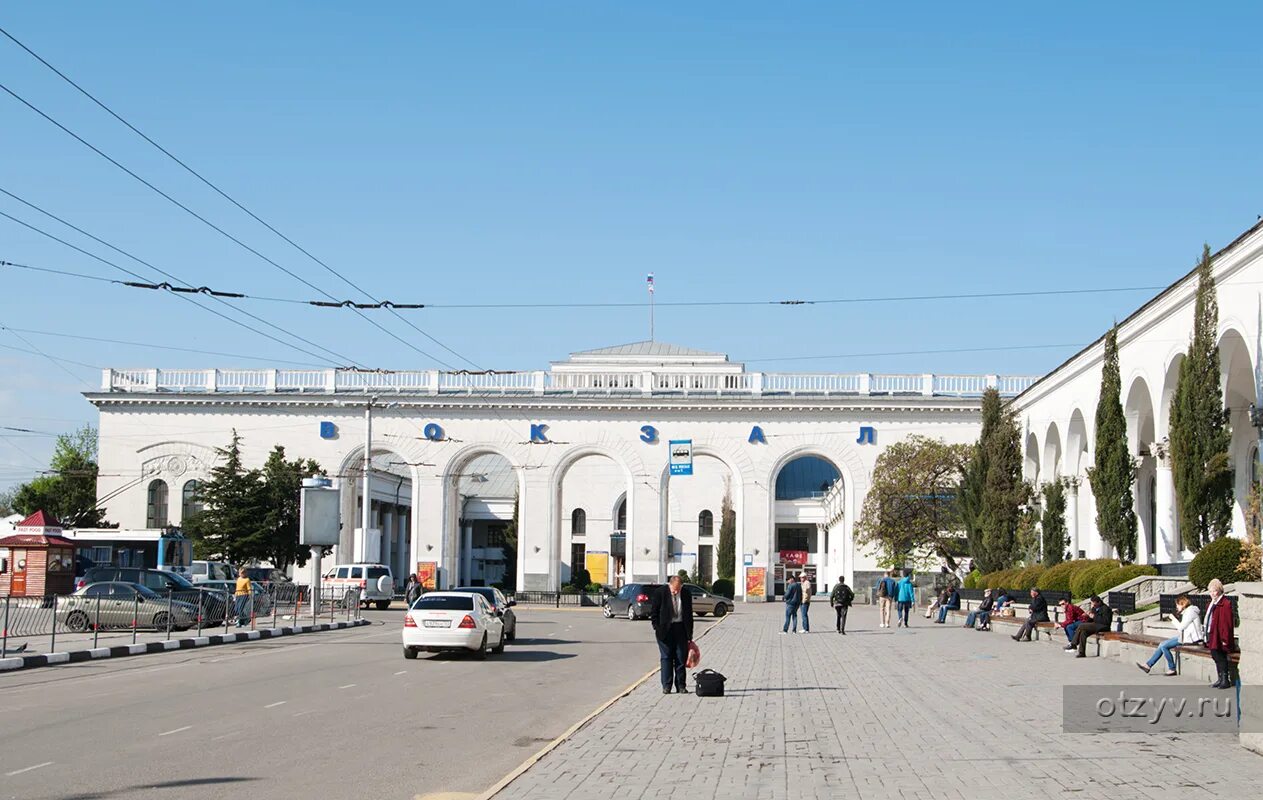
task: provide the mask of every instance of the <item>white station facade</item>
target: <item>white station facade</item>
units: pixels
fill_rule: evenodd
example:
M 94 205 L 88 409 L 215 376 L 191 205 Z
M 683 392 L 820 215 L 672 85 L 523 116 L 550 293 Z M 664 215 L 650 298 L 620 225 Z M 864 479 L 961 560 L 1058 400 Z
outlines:
M 195 488 L 208 477 L 234 430 L 240 435 L 246 467 L 260 467 L 275 444 L 285 447 L 286 458 L 315 458 L 342 491 L 342 535 L 332 560 L 387 563 L 398 578 L 419 570 L 434 575 L 435 585 L 490 584 L 514 578 L 517 589 L 557 591 L 580 568 L 603 584 L 661 580 L 681 568 L 708 580 L 717 577 L 722 508 L 728 496 L 735 518 L 736 594 L 758 600 L 779 591 L 786 570 L 816 572 L 821 583 L 868 581 L 876 569 L 875 557 L 856 546 L 852 529 L 881 449 L 914 433 L 967 444 L 979 435 L 979 396 L 990 385 L 1012 398 L 1035 382 L 1031 377 L 944 375 L 753 373 L 724 355 L 652 341 L 578 352 L 547 370 L 487 373 L 261 369 L 105 370 L 101 390 L 87 395 L 100 411 L 100 497 L 111 521 L 130 529 L 176 525 L 196 508 Z M 370 530 L 360 529 L 366 450 L 369 473 Z M 516 551 L 509 535 L 516 515 Z

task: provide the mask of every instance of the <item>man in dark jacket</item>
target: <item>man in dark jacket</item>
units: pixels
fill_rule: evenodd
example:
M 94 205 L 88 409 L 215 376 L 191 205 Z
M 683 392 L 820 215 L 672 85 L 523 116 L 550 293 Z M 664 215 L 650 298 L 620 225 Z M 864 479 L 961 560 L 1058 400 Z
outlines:
M 1029 614 L 1027 619 L 1019 630 L 1017 634 L 1012 637 L 1015 641 L 1031 641 L 1031 634 L 1038 623 L 1050 621 L 1048 613 L 1047 601 L 1042 596 L 1038 589 L 1032 588 L 1030 592 Z
M 798 611 L 802 601 L 802 590 L 795 576 L 791 574 L 787 579 L 784 598 L 786 617 L 782 633 L 788 633 L 792 622 L 794 633 L 797 633 L 798 617 Z
M 1112 621 L 1112 611 L 1096 594 L 1090 598 L 1091 606 L 1087 611 L 1087 620 L 1080 623 L 1075 633 L 1072 642 L 1064 649 L 1068 652 L 1077 650 L 1076 658 L 1086 658 L 1086 645 L 1089 638 L 1095 634 L 1108 632 Z
M 671 693 L 673 684 L 678 693 L 686 693 L 686 664 L 689 644 L 693 636 L 693 614 L 691 594 L 682 590 L 683 580 L 677 575 L 670 578 L 667 585 L 655 592 L 651 602 L 650 616 L 660 653 L 661 683 L 664 695 Z
M 854 599 L 854 592 L 846 585 L 844 577 L 839 577 L 838 581 L 831 593 L 830 598 L 831 606 L 835 608 L 837 619 L 837 624 L 836 628 L 838 633 L 845 635 L 845 626 L 849 609 Z
M 953 586 L 948 590 L 948 595 L 945 601 L 940 607 L 938 617 L 936 622 L 944 625 L 949 611 L 960 609 L 961 601 L 959 590 Z

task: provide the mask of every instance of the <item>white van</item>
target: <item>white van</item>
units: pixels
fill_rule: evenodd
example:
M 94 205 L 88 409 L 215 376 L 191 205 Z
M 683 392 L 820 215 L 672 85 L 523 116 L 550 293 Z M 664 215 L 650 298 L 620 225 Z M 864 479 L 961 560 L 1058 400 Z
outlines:
M 378 610 L 388 609 L 394 597 L 394 582 L 392 573 L 388 565 L 359 563 L 336 566 L 325 573 L 322 578 L 322 588 L 359 588 L 362 605 L 366 606 L 370 603 L 375 603 Z

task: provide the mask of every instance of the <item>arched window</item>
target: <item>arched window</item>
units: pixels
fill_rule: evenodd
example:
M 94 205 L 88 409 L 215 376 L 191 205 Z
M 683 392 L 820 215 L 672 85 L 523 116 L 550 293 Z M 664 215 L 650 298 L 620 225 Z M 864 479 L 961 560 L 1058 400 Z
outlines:
M 713 535 L 714 521 L 713 513 L 709 510 L 704 510 L 700 512 L 698 520 L 699 532 L 699 536 L 706 537 Z
M 775 486 L 775 500 L 792 500 L 822 497 L 839 478 L 841 474 L 832 463 L 822 458 L 808 455 L 799 457 L 785 464 L 777 476 Z
M 626 499 L 624 498 L 619 504 L 616 516 L 616 524 L 615 529 L 618 531 L 626 531 L 627 523 L 627 516 Z
M 147 528 L 162 528 L 168 526 L 168 488 L 166 482 L 160 479 L 155 479 L 148 485 Z
M 182 491 L 182 508 L 181 523 L 187 522 L 194 515 L 203 511 L 203 505 L 197 497 L 197 492 L 202 484 L 196 480 L 189 480 L 184 485 Z
M 572 535 L 586 535 L 586 512 L 581 508 L 576 508 L 572 513 Z

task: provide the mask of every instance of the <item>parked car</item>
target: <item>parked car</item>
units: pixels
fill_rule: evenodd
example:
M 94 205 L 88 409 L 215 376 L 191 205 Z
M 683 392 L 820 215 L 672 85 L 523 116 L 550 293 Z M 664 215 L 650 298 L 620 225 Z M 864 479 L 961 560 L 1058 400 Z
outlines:
M 662 584 L 629 583 L 624 585 L 617 594 L 606 598 L 603 607 L 603 613 L 606 618 L 625 616 L 628 620 L 647 619 L 650 614 L 653 593 L 662 588 Z
M 178 599 L 202 607 L 202 625 L 213 626 L 223 622 L 226 609 L 218 593 L 201 589 L 179 574 L 162 570 L 132 567 L 98 566 L 87 571 L 84 576 L 76 580 L 76 588 L 82 588 L 98 582 L 116 582 L 140 584 L 162 596 L 169 591 Z
M 683 588 L 689 592 L 692 598 L 692 605 L 695 616 L 710 614 L 716 617 L 721 617 L 734 610 L 733 600 L 708 592 L 701 587 L 693 584 L 685 584 Z
M 272 567 L 265 567 L 255 566 L 245 568 L 247 577 L 254 581 L 269 584 L 289 583 L 290 579 L 283 571 Z M 230 578 L 235 580 L 238 573 L 234 572 Z
M 137 583 L 117 582 L 95 582 L 60 600 L 56 614 L 58 621 L 70 630 L 78 632 L 87 631 L 97 624 L 104 628 L 150 627 L 164 631 L 169 625 L 174 630 L 184 630 L 196 625 L 199 609 L 197 604 L 169 598 Z
M 516 602 L 507 598 L 500 589 L 493 587 L 456 587 L 451 591 L 476 593 L 480 595 L 491 604 L 493 611 L 501 615 L 504 624 L 506 640 L 511 642 L 516 640 L 516 616 L 512 607 L 516 606 Z
M 473 653 L 478 659 L 485 659 L 488 652 L 503 653 L 506 639 L 504 622 L 480 593 L 444 591 L 429 593 L 416 600 L 405 616 L 402 633 L 403 654 L 406 659 L 415 659 L 419 652 L 465 651 Z
M 237 577 L 238 571 L 231 563 L 219 561 L 193 560 L 190 566 L 191 579 L 193 583 L 198 584 L 213 581 L 232 581 Z
M 394 581 L 390 568 L 380 564 L 359 563 L 337 566 L 329 570 L 322 578 L 322 586 L 347 590 L 354 588 L 360 589 L 360 603 L 366 607 L 373 602 L 380 611 L 389 608 L 394 596 Z

